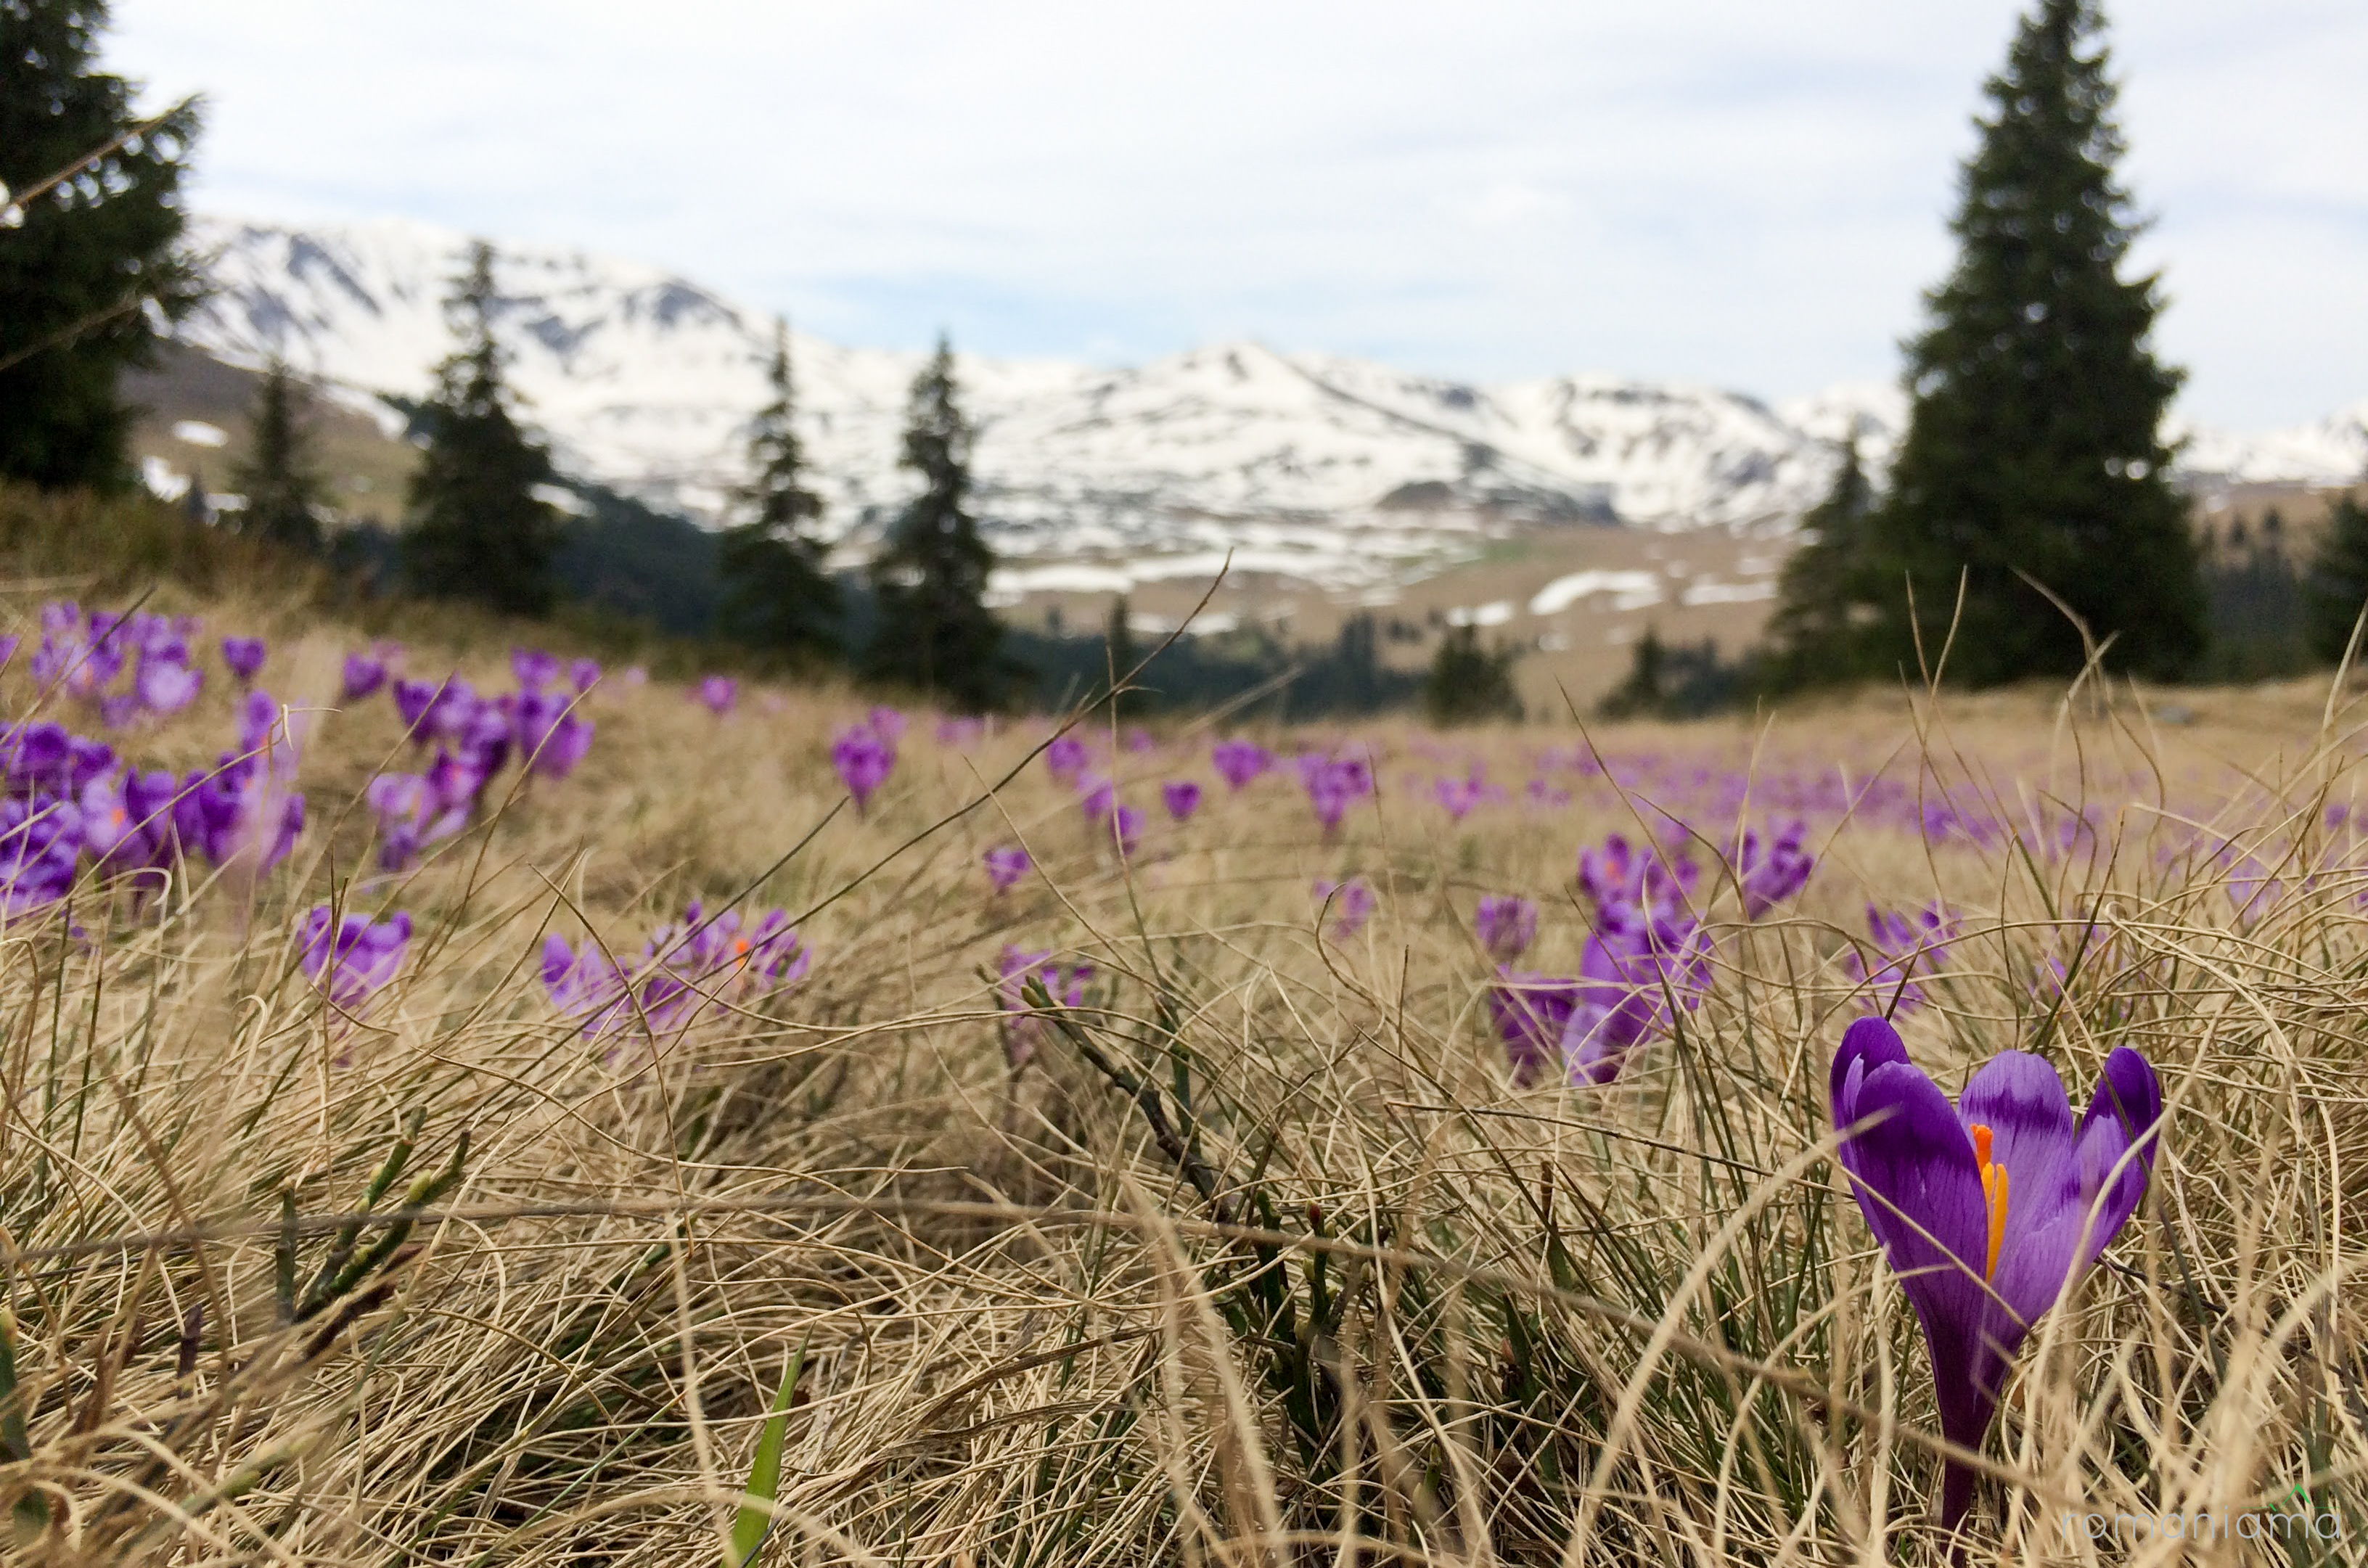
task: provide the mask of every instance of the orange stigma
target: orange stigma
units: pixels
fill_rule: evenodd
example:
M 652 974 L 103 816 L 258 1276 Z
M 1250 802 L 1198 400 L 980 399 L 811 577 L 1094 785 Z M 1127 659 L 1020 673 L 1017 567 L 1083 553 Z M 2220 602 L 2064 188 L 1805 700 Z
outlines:
M 1987 1234 L 1985 1280 L 1994 1279 L 2001 1247 L 2009 1200 L 2009 1172 L 1992 1160 L 1994 1131 L 1987 1124 L 1969 1124 L 1987 1207 Z

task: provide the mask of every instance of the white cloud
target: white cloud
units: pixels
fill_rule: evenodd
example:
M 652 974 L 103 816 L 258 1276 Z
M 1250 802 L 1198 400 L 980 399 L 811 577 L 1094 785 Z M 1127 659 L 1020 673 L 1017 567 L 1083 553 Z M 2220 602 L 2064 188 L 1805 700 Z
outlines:
M 2007 0 L 1901 6 L 1887 0 L 1678 0 L 1654 6 L 1511 0 L 1484 7 L 1383 1 L 1149 6 L 936 0 L 676 0 L 661 16 L 624 0 L 418 0 L 401 7 L 326 6 L 305 0 L 119 0 L 110 58 L 162 93 L 203 88 L 211 97 L 198 199 L 222 210 L 289 216 L 400 214 L 652 259 L 797 315 L 810 328 L 850 341 L 916 347 L 941 324 L 985 352 L 1133 359 L 1220 337 L 1253 336 L 1486 379 L 1595 368 L 1701 380 L 1783 395 L 1847 378 L 1883 378 L 1949 251 L 1941 227 L 1982 79 L 1999 61 L 2016 8 Z M 2294 423 L 2360 399 L 2368 256 L 2368 15 L 2351 0 L 2157 0 L 2115 17 L 2134 187 L 2161 222 L 2145 244 L 2174 297 L 2162 341 L 2193 369 L 2188 413 L 2240 426 Z

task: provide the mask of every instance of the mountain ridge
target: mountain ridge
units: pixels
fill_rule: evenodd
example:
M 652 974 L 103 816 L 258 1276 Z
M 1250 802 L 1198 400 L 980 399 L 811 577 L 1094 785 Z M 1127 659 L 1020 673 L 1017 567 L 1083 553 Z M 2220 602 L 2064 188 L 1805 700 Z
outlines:
M 1127 368 L 956 356 L 977 440 L 978 509 L 1001 554 L 1023 562 L 1246 551 L 1275 567 L 1342 583 L 1518 528 L 1597 523 L 1674 532 L 1702 527 L 1781 533 L 1825 492 L 1844 434 L 1879 468 L 1905 415 L 1897 389 L 1861 383 L 1781 403 L 1701 385 L 1588 373 L 1486 384 L 1420 374 L 1366 360 L 1235 342 L 1206 346 Z M 497 329 L 529 419 L 549 435 L 561 467 L 646 502 L 716 522 L 739 475 L 746 419 L 764 401 L 771 317 L 666 268 L 561 247 L 509 244 L 496 249 Z M 192 347 L 249 367 L 276 353 L 361 405 L 382 394 L 418 397 L 451 346 L 441 301 L 470 241 L 459 233 L 396 218 L 308 226 L 206 218 L 194 225 L 217 291 L 179 330 Z M 792 332 L 801 420 L 831 534 L 860 552 L 907 494 L 894 462 L 906 389 L 921 355 L 844 346 Z M 2255 437 L 2194 431 L 2185 466 L 2199 479 L 2342 483 L 2368 468 L 2368 403 L 2309 427 Z

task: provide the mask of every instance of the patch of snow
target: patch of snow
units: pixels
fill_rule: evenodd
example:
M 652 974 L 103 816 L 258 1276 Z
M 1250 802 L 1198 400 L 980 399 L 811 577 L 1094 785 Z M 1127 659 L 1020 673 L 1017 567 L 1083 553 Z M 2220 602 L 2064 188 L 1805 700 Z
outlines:
M 1511 602 L 1499 600 L 1474 607 L 1452 607 L 1446 613 L 1446 619 L 1451 625 L 1489 628 L 1506 624 L 1513 619 L 1515 609 Z
M 1615 608 L 1623 610 L 1648 608 L 1662 601 L 1663 585 L 1659 574 L 1639 570 L 1589 569 L 1554 579 L 1534 594 L 1528 606 L 1530 615 L 1543 618 L 1558 614 L 1578 601 L 1600 595 L 1612 596 Z
M 171 428 L 171 435 L 176 439 L 188 445 L 212 449 L 222 448 L 228 442 L 227 433 L 219 426 L 204 421 L 190 419 L 176 422 Z
M 165 502 L 178 501 L 188 494 L 191 483 L 190 476 L 178 471 L 158 457 L 149 456 L 142 459 L 141 474 L 143 486 L 155 497 Z
M 1749 602 L 1774 598 L 1777 584 L 1769 579 L 1742 583 L 1725 583 L 1705 578 L 1690 582 L 1679 592 L 1679 603 L 1686 607 L 1722 603 Z

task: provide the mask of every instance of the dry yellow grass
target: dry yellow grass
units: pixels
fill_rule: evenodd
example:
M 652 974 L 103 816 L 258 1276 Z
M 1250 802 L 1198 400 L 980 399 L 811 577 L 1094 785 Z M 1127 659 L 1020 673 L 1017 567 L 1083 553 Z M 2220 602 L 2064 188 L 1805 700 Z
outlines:
M 2180 695 L 2199 722 L 2155 733 L 2146 699 L 1873 699 L 1747 725 L 1594 732 L 1600 751 L 1785 775 L 1884 767 L 2025 821 L 2047 798 L 2099 807 L 2107 849 L 2068 857 L 1925 840 L 1888 821 L 1815 820 L 1820 871 L 1799 906 L 1751 926 L 1713 876 L 1700 899 L 1720 938 L 1711 996 L 1608 1089 L 1514 1085 L 1482 1003 L 1491 971 L 1468 929 L 1479 892 L 1525 892 L 1545 905 L 1536 968 L 1569 971 L 1584 931 L 1569 884 L 1577 845 L 1649 816 L 1602 781 L 1556 774 L 1569 806 L 1524 803 L 1531 752 L 1582 744 L 1570 725 L 1434 737 L 1379 725 L 1381 794 L 1326 843 L 1285 777 L 1228 798 L 1189 727 L 1112 759 L 1127 800 L 1190 772 L 1212 800 L 1121 864 L 1015 728 L 963 753 L 914 723 L 897 773 L 863 819 L 845 808 L 825 750 L 860 699 L 838 690 L 752 694 L 721 724 L 666 686 L 594 697 L 599 738 L 575 778 L 536 785 L 401 878 L 372 875 L 359 785 L 403 751 L 385 698 L 319 719 L 303 764 L 313 824 L 293 859 L 250 889 L 199 878 L 141 910 L 98 888 L 0 935 L 0 1209 L 25 1458 L 0 1456 L 28 1561 L 715 1563 L 782 1369 L 805 1347 L 768 1562 L 1937 1562 L 1932 1390 L 1914 1323 L 1832 1165 L 1822 1084 L 1841 1025 L 1868 1006 L 1839 965 L 1869 899 L 1907 908 L 1945 894 L 1965 926 L 1908 1042 L 1944 1084 L 2007 1044 L 2043 1050 L 2083 1096 L 2106 1050 L 2136 1044 L 2158 1065 L 2172 1111 L 2147 1205 L 2100 1268 L 2032 1339 L 1992 1441 L 1970 1552 L 1981 1562 L 2173 1562 L 2194 1543 L 2067 1537 L 2061 1516 L 2307 1508 L 2341 1527 L 2279 1557 L 2362 1560 L 2361 1208 L 2368 1199 L 2359 856 L 2322 807 L 2350 798 L 2356 740 L 2317 691 Z M 799 988 L 670 1034 L 586 1040 L 542 995 L 535 958 L 549 931 L 628 951 L 691 897 L 791 910 L 817 958 Z M 419 922 L 402 976 L 354 1019 L 326 1006 L 296 970 L 293 929 L 323 899 Z M 1097 982 L 1018 1073 L 1000 1050 L 993 965 L 1008 940 L 1090 959 Z M 351 636 L 226 601 L 209 628 L 278 633 L 267 687 L 297 707 L 324 704 Z M 2248 927 L 2185 823 L 2279 868 L 2281 892 Z M 1421 781 L 1479 758 L 1516 798 L 1451 824 Z M 2112 937 L 2058 1010 L 2033 969 L 2092 913 Z M 135 749 L 187 766 L 221 746 L 228 706 L 222 693 Z M 1366 876 L 1380 912 L 1351 941 L 1325 938 L 1312 882 Z M 344 1246 L 364 1267 L 290 1325 L 350 1213 L 399 1210 L 409 1189 L 425 1212 L 362 1225 Z M 978 858 L 990 843 L 1025 843 L 1042 872 L 990 899 Z M 1159 1106 L 1164 1139 L 1090 1056 L 1100 1055 Z M 365 1190 L 400 1140 L 416 1148 L 374 1204 Z M 462 668 L 499 686 L 496 649 Z

